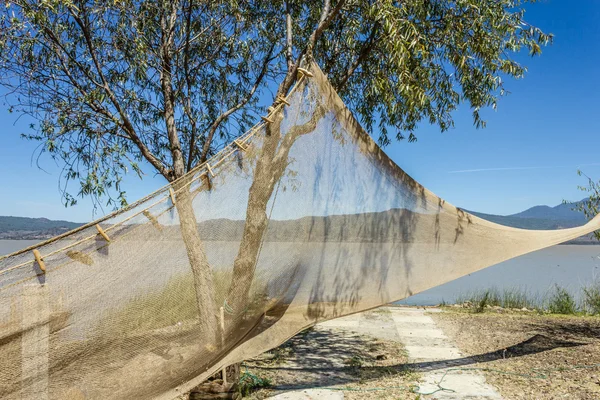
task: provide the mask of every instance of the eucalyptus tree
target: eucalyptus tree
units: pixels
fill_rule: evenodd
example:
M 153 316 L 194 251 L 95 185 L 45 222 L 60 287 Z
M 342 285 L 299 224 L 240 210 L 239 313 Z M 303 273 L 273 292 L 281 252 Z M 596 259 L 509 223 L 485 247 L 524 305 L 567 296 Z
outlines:
M 597 182 L 579 169 L 577 172 L 579 176 L 584 176 L 587 180 L 587 186 L 582 185 L 578 186 L 580 190 L 587 193 L 588 197 L 583 201 L 576 203 L 575 210 L 581 212 L 590 220 L 600 213 L 600 181 Z M 596 231 L 594 234 L 595 239 L 600 240 L 600 231 Z
M 244 1 L 230 0 L 198 1 L 98 0 L 7 0 L 0 19 L 0 82 L 7 90 L 11 110 L 37 120 L 25 137 L 42 143 L 41 151 L 63 163 L 64 204 L 74 205 L 78 196 L 90 196 L 95 200 L 125 206 L 127 189 L 122 186 L 122 178 L 129 169 L 142 176 L 142 168 L 150 169 L 174 183 L 254 122 L 270 104 L 259 101 L 259 94 L 273 89 L 274 99 L 289 92 L 302 62 L 316 60 L 340 95 L 369 132 L 376 132 L 382 146 L 396 139 L 416 140 L 415 130 L 420 122 L 435 124 L 442 132 L 453 126 L 452 112 L 463 102 L 472 108 L 475 126 L 485 126 L 479 110 L 494 106 L 505 91 L 503 77 L 522 77 L 527 69 L 513 58 L 523 49 L 535 56 L 553 38 L 525 21 L 524 0 L 305 0 Z M 235 262 L 231 290 L 234 310 L 243 304 L 253 278 L 252 268 L 266 224 L 265 206 L 273 190 L 267 178 L 280 179 L 282 161 L 294 140 L 280 148 L 283 138 L 276 122 L 258 160 L 249 202 L 244 238 Z M 192 267 L 203 328 L 209 335 L 216 334 L 213 314 L 215 309 L 211 275 L 189 198 L 178 202 L 182 232 Z M 297 129 L 298 136 L 310 130 L 314 119 Z

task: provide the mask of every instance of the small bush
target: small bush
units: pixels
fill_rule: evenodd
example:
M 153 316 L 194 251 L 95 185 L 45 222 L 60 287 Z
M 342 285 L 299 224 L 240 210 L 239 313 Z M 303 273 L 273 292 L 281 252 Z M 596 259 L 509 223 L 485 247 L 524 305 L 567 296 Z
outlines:
M 363 360 L 361 356 L 357 355 L 353 355 L 351 358 L 345 361 L 350 367 L 357 368 L 362 368 L 363 364 Z
M 600 315 L 600 281 L 596 281 L 593 285 L 583 288 L 584 297 L 583 301 L 587 312 L 593 315 Z
M 239 383 L 239 389 L 240 393 L 243 397 L 247 396 L 253 392 L 258 390 L 262 388 L 266 388 L 271 386 L 271 381 L 267 378 L 263 378 L 255 375 L 249 372 L 245 372 L 240 376 Z
M 281 363 L 286 360 L 285 359 L 293 354 L 293 348 L 290 346 L 285 344 L 281 346 L 270 351 L 272 355 L 271 362 L 277 364 Z
M 474 312 L 484 312 L 486 307 L 493 307 L 497 306 L 510 309 L 519 309 L 526 308 L 533 309 L 541 307 L 539 296 L 531 294 L 524 289 L 520 288 L 508 288 L 501 290 L 496 288 L 492 288 L 484 291 L 474 292 L 466 296 L 460 296 L 456 299 L 456 303 L 461 304 L 471 304 Z
M 569 314 L 567 315 L 575 314 L 577 310 L 575 301 L 572 295 L 565 289 L 557 285 L 556 284 L 554 293 L 550 296 L 548 306 L 548 312 L 555 314 Z
M 512 288 L 503 290 L 502 307 L 515 309 L 530 308 L 532 309 L 537 307 L 538 303 L 533 295 L 529 294 L 524 290 L 516 288 Z
M 486 291 L 480 300 L 478 301 L 474 311 L 477 313 L 481 313 L 485 311 L 485 309 L 488 305 L 490 298 L 490 292 Z

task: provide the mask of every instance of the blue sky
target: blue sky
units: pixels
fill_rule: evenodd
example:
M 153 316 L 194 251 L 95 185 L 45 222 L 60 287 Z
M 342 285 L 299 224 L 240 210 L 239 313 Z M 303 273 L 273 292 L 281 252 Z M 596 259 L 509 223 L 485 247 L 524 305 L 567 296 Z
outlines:
M 528 7 L 527 20 L 555 35 L 554 45 L 545 48 L 541 57 L 531 58 L 525 55 L 517 58 L 530 68 L 524 80 L 506 80 L 506 88 L 512 93 L 501 99 L 497 111 L 485 110 L 484 115 L 488 123 L 487 128 L 478 130 L 473 127 L 470 109 L 465 105 L 455 113 L 455 128 L 442 134 L 437 128 L 423 124 L 417 132 L 417 143 L 399 142 L 384 149 L 398 165 L 433 192 L 453 204 L 467 209 L 496 214 L 511 214 L 539 204 L 556 205 L 564 199 L 577 200 L 585 196 L 576 187 L 586 182 L 576 174 L 578 166 L 592 178 L 600 179 L 600 77 L 597 71 L 600 64 L 600 2 L 593 0 L 546 0 Z M 60 167 L 47 157 L 41 157 L 40 164 L 44 170 L 38 169 L 32 155 L 38 143 L 20 139 L 19 134 L 28 130 L 29 121 L 8 113 L 5 106 L 0 104 L 0 200 L 0 215 L 10 215 L 86 221 L 93 219 L 90 200 L 80 200 L 77 206 L 68 208 L 62 207 L 58 185 Z M 147 167 L 143 182 L 133 175 L 124 180 L 129 200 L 134 200 L 163 185 L 164 179 L 155 177 Z

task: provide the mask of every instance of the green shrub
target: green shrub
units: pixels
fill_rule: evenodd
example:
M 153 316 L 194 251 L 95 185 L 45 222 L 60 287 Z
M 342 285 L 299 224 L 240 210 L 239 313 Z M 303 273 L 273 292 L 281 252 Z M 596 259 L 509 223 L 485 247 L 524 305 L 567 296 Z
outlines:
M 346 360 L 345 363 L 354 368 L 362 368 L 363 364 L 363 358 L 359 355 L 353 355 L 350 359 Z
M 267 378 L 263 378 L 246 371 L 240 376 L 239 383 L 239 389 L 240 393 L 243 397 L 247 396 L 253 392 L 258 390 L 262 388 L 266 388 L 271 386 L 271 381 Z
M 576 313 L 577 309 L 575 301 L 573 297 L 567 290 L 563 288 L 558 285 L 555 285 L 555 289 L 549 299 L 548 306 L 548 312 L 555 314 L 566 314 L 570 315 Z
M 528 293 L 525 289 L 519 288 L 506 288 L 501 291 L 496 288 L 492 288 L 484 291 L 473 292 L 465 296 L 458 296 L 455 303 L 462 304 L 467 303 L 471 304 L 474 312 L 484 312 L 486 307 L 492 307 L 497 306 L 505 308 L 510 308 L 517 309 L 528 308 L 533 309 L 541 307 L 539 296 Z
M 490 291 L 486 291 L 482 297 L 481 297 L 477 303 L 474 311 L 477 313 L 481 313 L 484 312 L 486 307 L 488 306 L 490 298 Z
M 507 308 L 520 309 L 524 308 L 528 308 L 533 309 L 539 307 L 539 303 L 533 295 L 528 293 L 524 290 L 519 288 L 512 288 L 503 290 L 502 303 L 502 307 Z
M 583 301 L 587 312 L 593 315 L 600 315 L 600 281 L 598 281 L 593 284 L 587 287 L 583 288 L 584 297 Z

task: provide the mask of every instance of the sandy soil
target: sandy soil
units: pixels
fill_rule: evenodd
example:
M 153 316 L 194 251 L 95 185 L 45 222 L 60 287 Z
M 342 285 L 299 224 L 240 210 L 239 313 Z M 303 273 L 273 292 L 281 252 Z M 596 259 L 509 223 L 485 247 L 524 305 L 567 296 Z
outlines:
M 346 399 L 414 399 L 418 397 L 413 392 L 420 376 L 403 365 L 408 361 L 402 344 L 395 340 L 390 340 L 375 333 L 371 335 L 365 333 L 364 326 L 357 330 L 316 326 L 301 333 L 279 347 L 252 360 L 246 361 L 242 369 L 259 377 L 269 379 L 272 386 L 268 389 L 262 389 L 250 395 L 248 399 L 262 399 L 285 391 L 309 388 L 326 388 L 330 390 L 343 390 Z M 383 312 L 373 311 L 366 316 L 373 321 L 373 326 L 378 326 L 390 317 Z
M 506 399 L 600 399 L 600 318 L 588 317 L 539 315 L 533 312 L 488 312 L 479 314 L 448 308 L 445 313 L 431 314 L 434 320 L 465 354 L 471 356 L 472 361 L 464 363 L 459 368 L 483 368 L 487 382 L 495 386 Z

